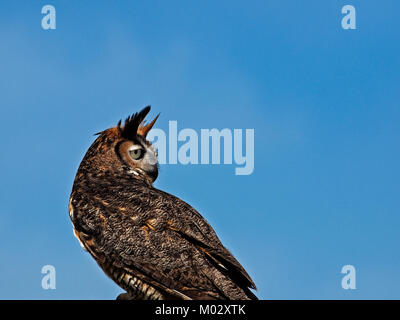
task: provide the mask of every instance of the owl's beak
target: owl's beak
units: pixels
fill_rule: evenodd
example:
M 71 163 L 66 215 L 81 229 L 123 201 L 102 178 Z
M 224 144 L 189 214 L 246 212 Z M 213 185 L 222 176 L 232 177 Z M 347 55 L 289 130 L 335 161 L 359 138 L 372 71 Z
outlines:
M 158 118 L 160 114 L 158 114 L 149 124 L 145 125 L 143 125 L 144 122 L 140 125 L 137 131 L 137 134 L 142 135 L 140 136 L 146 137 L 148 133 L 152 128 Z
M 147 175 L 151 178 L 153 182 L 157 179 L 158 175 L 158 166 L 156 165 L 149 171 L 147 171 Z

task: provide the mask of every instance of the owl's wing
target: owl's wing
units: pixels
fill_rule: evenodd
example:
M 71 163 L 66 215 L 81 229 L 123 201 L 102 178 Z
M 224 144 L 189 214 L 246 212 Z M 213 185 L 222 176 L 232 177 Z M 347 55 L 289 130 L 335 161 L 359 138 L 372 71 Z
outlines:
M 258 299 L 248 288 L 255 288 L 254 283 L 241 265 L 221 243 L 212 228 L 198 212 L 181 200 L 164 192 L 154 189 L 146 194 L 146 200 L 134 201 L 133 209 L 129 209 L 128 203 L 121 207 L 121 203 L 113 204 L 106 201 L 94 202 L 86 206 L 81 203 L 80 208 L 91 208 L 90 212 L 75 212 L 74 216 L 76 233 L 82 244 L 92 255 L 107 274 L 122 287 L 131 293 L 135 293 L 140 296 L 160 293 L 163 299 Z
M 245 270 L 237 260 L 233 256 L 227 249 L 220 244 L 220 246 L 211 246 L 207 244 L 196 238 L 194 233 L 189 229 L 181 230 L 174 228 L 173 230 L 177 232 L 181 237 L 185 239 L 194 246 L 200 249 L 204 254 L 207 259 L 217 268 L 223 273 L 227 275 L 236 283 L 248 288 L 257 289 L 253 281 Z
M 161 191 L 163 193 L 164 199 L 169 197 L 170 207 L 170 211 L 173 205 L 180 208 L 182 210 L 176 210 L 174 215 L 169 222 L 169 227 L 173 230 L 183 239 L 184 239 L 194 247 L 198 248 L 203 254 L 206 259 L 218 270 L 231 281 L 244 290 L 247 296 L 252 299 L 258 299 L 248 288 L 256 289 L 255 284 L 243 267 L 234 257 L 222 244 L 212 227 L 208 223 L 197 211 L 185 202 L 174 196 Z

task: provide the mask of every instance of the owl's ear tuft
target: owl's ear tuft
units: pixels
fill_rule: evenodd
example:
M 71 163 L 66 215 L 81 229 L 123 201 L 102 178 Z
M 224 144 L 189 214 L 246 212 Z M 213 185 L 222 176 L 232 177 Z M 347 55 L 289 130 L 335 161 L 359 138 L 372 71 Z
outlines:
M 119 122 L 117 127 L 120 130 L 121 136 L 127 139 L 131 139 L 137 135 L 139 126 L 143 121 L 146 116 L 149 112 L 151 108 L 150 106 L 147 106 L 139 112 L 132 115 L 127 118 L 126 119 L 124 124 L 122 128 L 121 125 L 121 121 Z
M 148 133 L 152 128 L 154 124 L 158 118 L 160 114 L 160 112 L 150 123 L 146 124 L 144 120 L 139 126 L 138 131 L 137 129 L 137 134 L 142 135 L 140 136 L 146 137 Z

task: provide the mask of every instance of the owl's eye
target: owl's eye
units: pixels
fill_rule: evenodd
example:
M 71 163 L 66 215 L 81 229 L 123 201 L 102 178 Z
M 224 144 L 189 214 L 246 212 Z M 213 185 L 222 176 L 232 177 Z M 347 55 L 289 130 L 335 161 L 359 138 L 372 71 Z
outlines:
M 132 159 L 137 160 L 138 160 L 143 157 L 144 151 L 143 153 L 143 149 L 139 148 L 135 149 L 129 150 L 129 153 L 132 158 Z

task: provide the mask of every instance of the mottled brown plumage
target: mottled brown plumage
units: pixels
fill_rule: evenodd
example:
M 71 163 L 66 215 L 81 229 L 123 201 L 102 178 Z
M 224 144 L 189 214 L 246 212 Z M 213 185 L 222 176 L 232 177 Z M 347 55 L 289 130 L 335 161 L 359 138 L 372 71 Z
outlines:
M 249 288 L 255 288 L 254 283 L 241 265 L 221 243 L 211 226 L 207 222 L 195 209 L 177 197 L 157 189 L 152 185 L 158 174 L 155 149 L 146 139 L 146 135 L 153 125 L 155 120 L 146 126 L 143 121 L 151 107 L 147 107 L 140 112 L 128 118 L 122 127 L 120 122 L 117 126 L 101 132 L 82 160 L 75 179 L 69 205 L 70 216 L 74 227 L 74 232 L 84 249 L 90 253 L 107 275 L 126 291 L 120 298 L 127 299 L 257 299 Z

